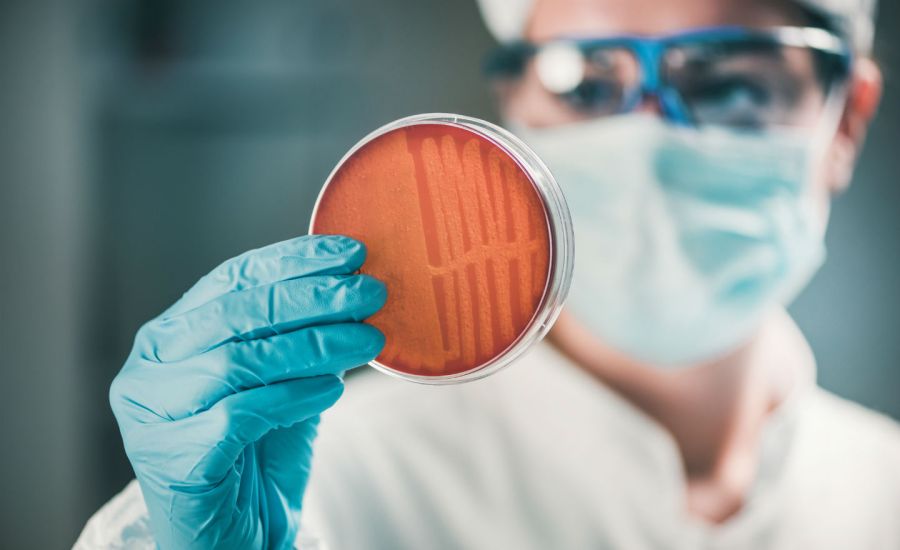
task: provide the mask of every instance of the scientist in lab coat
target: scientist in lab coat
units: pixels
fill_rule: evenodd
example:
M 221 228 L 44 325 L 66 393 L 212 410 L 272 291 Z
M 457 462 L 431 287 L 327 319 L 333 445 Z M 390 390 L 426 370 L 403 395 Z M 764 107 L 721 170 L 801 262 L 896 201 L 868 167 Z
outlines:
M 354 273 L 366 256 L 361 244 L 341 237 L 303 237 L 247 253 L 220 266 L 137 334 L 134 350 L 110 390 L 111 402 L 137 479 L 89 520 L 76 548 L 300 548 L 420 550 L 465 549 L 900 549 L 900 428 L 892 421 L 816 387 L 814 356 L 784 308 L 822 265 L 830 196 L 847 186 L 868 125 L 881 98 L 880 72 L 871 59 L 873 0 L 481 0 L 482 13 L 501 45 L 486 65 L 505 123 L 547 162 L 565 192 L 575 223 L 578 254 L 569 304 L 548 338 L 509 368 L 480 382 L 450 387 L 422 387 L 367 371 L 343 384 L 337 373 L 377 356 L 384 338 L 364 321 L 387 299 L 381 283 Z

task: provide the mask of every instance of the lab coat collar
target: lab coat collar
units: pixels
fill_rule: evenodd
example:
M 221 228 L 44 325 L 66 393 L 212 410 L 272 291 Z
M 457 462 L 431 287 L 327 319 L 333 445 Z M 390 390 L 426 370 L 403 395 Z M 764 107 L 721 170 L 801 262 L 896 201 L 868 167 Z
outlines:
M 695 517 L 682 517 L 689 524 L 694 524 L 699 533 L 712 538 L 727 537 L 730 532 L 743 529 L 745 525 L 758 525 L 760 514 L 774 513 L 775 507 L 764 504 L 779 494 L 781 481 L 788 466 L 801 412 L 815 387 L 816 368 L 813 354 L 806 340 L 786 311 L 779 309 L 774 311 L 761 330 L 755 351 L 756 361 L 765 362 L 774 373 L 792 373 L 796 375 L 784 385 L 789 389 L 765 421 L 760 436 L 756 474 L 741 511 L 724 523 L 711 524 Z M 661 425 L 622 396 L 590 376 L 557 350 L 553 349 L 556 361 L 568 363 L 573 376 L 591 380 L 595 395 L 607 407 L 611 407 L 620 426 L 643 439 L 641 446 L 657 457 L 658 463 L 671 483 L 671 491 L 662 490 L 660 494 L 672 495 L 673 515 L 685 515 L 686 481 L 677 444 L 669 432 Z
M 714 542 L 715 547 L 726 548 L 730 546 L 729 541 L 740 540 L 745 536 L 745 531 L 776 522 L 781 509 L 776 503 L 783 498 L 786 486 L 787 473 L 791 465 L 803 413 L 813 396 L 816 385 L 816 367 L 814 355 L 808 343 L 795 323 L 783 309 L 778 309 L 764 328 L 759 348 L 759 361 L 766 361 L 776 372 L 792 373 L 796 376 L 790 381 L 790 389 L 765 421 L 760 436 L 755 477 L 753 483 L 746 496 L 742 509 L 734 516 L 722 524 L 712 524 L 696 519 L 692 519 L 700 530 Z

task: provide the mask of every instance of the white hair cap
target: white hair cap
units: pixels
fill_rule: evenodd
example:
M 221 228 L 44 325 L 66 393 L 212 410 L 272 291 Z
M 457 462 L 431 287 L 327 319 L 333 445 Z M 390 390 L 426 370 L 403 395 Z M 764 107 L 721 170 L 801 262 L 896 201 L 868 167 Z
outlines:
M 855 50 L 861 53 L 870 53 L 874 37 L 874 22 L 877 0 L 793 0 L 799 5 L 825 16 L 839 26 L 838 30 L 850 39 Z M 498 41 L 507 42 L 522 38 L 535 0 L 477 0 L 487 27 Z
M 856 51 L 862 53 L 870 53 L 873 45 L 875 31 L 874 24 L 877 4 L 877 0 L 795 0 L 801 5 L 815 12 L 821 13 L 835 22 L 839 29 L 851 42 Z

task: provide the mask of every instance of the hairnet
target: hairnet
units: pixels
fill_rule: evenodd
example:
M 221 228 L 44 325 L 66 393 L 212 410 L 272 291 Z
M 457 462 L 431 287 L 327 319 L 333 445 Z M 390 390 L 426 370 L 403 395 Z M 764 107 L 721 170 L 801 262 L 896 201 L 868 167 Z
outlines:
M 874 19 L 877 0 L 793 0 L 797 4 L 824 16 L 834 23 L 838 31 L 845 35 L 852 43 L 855 50 L 862 53 L 867 53 L 871 50 L 874 34 Z M 498 41 L 505 42 L 521 38 L 524 32 L 533 5 L 536 0 L 478 0 L 482 15 L 488 28 Z

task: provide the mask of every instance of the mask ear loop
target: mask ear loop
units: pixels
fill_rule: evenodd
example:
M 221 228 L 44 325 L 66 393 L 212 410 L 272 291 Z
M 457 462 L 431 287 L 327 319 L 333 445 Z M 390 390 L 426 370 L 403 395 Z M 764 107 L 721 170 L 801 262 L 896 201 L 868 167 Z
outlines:
M 812 138 L 810 145 L 814 152 L 815 161 L 821 161 L 826 154 L 829 146 L 838 131 L 849 96 L 849 83 L 843 83 L 830 91 L 827 96 L 818 120 L 811 130 Z
M 829 91 L 818 120 L 811 128 L 811 138 L 807 147 L 807 156 L 808 167 L 804 184 L 806 191 L 807 208 L 815 210 L 813 187 L 816 183 L 815 178 L 819 175 L 817 169 L 823 165 L 831 145 L 840 125 L 849 95 L 849 83 L 842 83 Z M 823 239 L 827 229 L 827 216 L 815 216 L 819 220 L 817 231 Z

